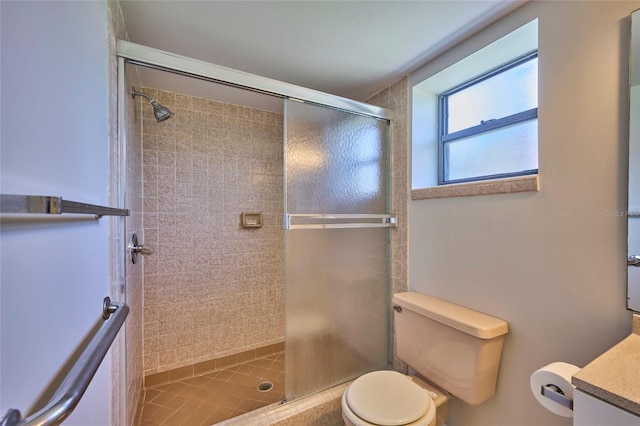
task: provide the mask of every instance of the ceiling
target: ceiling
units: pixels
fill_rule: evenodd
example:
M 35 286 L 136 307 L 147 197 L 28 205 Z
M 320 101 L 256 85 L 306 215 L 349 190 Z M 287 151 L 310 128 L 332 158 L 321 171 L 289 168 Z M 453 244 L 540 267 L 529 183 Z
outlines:
M 120 0 L 129 40 L 136 43 L 273 79 L 357 100 L 364 100 L 439 54 L 523 4 L 527 0 L 475 1 L 445 0 L 409 1 L 175 1 Z M 221 100 L 240 104 L 253 102 L 255 107 L 271 109 L 267 104 L 274 100 L 237 101 L 237 90 L 157 71 L 141 70 L 143 84 L 151 87 Z M 239 96 L 256 96 L 242 92 Z

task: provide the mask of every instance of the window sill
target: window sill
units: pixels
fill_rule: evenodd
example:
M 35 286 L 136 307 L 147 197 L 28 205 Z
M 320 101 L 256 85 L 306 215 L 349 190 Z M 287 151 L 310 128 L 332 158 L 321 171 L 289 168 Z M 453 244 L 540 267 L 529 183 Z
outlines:
M 511 193 L 526 192 L 533 192 L 539 190 L 539 183 L 538 174 L 521 177 L 491 180 L 468 183 L 445 185 L 436 187 L 417 189 L 411 190 L 411 196 L 412 200 L 417 200 L 437 198 L 464 197 L 482 195 Z

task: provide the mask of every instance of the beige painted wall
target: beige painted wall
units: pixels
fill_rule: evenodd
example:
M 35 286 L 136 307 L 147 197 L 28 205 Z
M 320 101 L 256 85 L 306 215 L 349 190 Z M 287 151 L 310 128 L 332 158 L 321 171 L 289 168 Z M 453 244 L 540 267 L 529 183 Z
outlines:
M 631 315 L 626 309 L 626 218 L 607 215 L 606 211 L 626 209 L 626 179 L 628 103 L 627 85 L 629 13 L 640 6 L 640 1 L 612 2 L 533 2 L 529 3 L 437 59 L 411 77 L 412 82 L 444 68 L 485 44 L 535 18 L 539 17 L 539 150 L 540 192 L 412 201 L 409 207 L 409 285 L 410 289 L 426 293 L 500 317 L 509 322 L 510 330 L 505 343 L 496 396 L 481 406 L 472 407 L 458 401 L 453 402 L 448 425 L 571 425 L 571 420 L 558 417 L 545 410 L 536 402 L 529 389 L 529 376 L 536 369 L 552 361 L 564 361 L 583 366 L 630 332 Z

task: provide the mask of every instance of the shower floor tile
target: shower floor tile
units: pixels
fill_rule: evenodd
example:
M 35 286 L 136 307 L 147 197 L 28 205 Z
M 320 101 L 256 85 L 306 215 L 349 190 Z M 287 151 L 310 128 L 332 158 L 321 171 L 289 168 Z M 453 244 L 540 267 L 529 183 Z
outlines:
M 282 400 L 284 396 L 284 353 L 278 353 L 258 359 L 220 371 L 160 386 L 148 388 L 146 392 L 142 415 L 141 426 L 208 426 Z M 273 382 L 273 387 L 267 391 L 258 391 L 258 385 L 265 381 Z

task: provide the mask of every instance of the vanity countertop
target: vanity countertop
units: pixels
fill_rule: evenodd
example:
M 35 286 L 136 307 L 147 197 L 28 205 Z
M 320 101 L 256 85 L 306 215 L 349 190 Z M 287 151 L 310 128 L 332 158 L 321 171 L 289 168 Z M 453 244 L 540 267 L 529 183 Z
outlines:
M 640 416 L 640 315 L 633 314 L 633 332 L 626 338 L 590 363 L 572 377 L 572 383 L 579 389 L 618 407 Z

